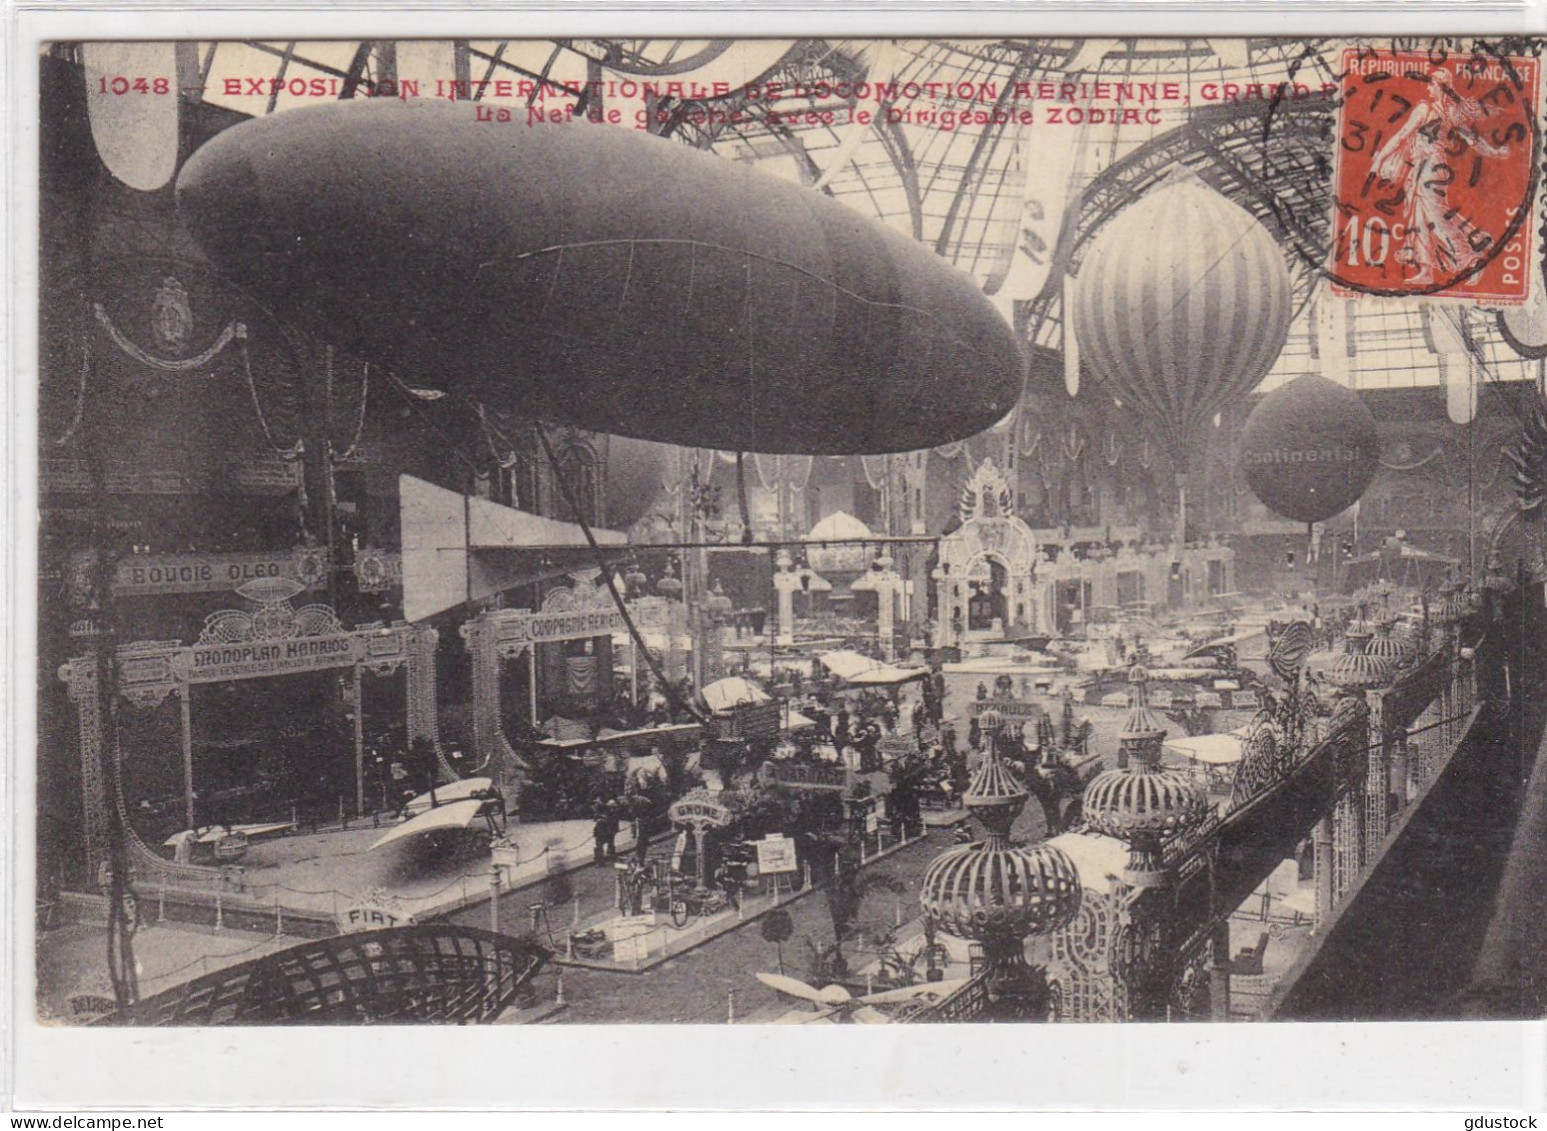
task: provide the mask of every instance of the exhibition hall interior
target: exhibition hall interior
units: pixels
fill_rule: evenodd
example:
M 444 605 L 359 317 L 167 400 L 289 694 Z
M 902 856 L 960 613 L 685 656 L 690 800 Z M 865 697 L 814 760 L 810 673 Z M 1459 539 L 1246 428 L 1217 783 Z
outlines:
M 50 44 L 41 63 L 35 1013 L 54 1025 L 1127 1023 L 1541 1018 L 1547 1010 L 1547 765 L 1537 763 L 1547 696 L 1547 300 L 1543 290 L 1539 44 L 1397 46 L 1335 39 L 479 40 Z

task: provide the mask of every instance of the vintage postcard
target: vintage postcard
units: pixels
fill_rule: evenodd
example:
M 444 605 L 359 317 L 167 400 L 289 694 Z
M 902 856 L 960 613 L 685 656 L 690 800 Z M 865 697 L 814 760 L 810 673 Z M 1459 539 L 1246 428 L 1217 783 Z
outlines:
M 1547 667 L 1547 291 L 1543 277 L 1543 39 L 595 39 L 48 42 L 40 49 L 36 778 L 35 1016 L 46 1026 L 1108 1023 L 1541 1019 L 1547 1012 L 1547 764 L 1539 764 Z

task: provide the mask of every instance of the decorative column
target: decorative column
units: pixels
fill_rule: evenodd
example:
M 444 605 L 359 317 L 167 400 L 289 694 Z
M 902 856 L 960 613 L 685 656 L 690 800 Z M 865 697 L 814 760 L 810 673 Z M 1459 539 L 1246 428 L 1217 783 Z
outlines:
M 1362 699 L 1370 709 L 1374 740 L 1364 743 L 1371 748 L 1363 759 L 1363 771 L 1349 781 L 1344 775 L 1344 760 L 1340 757 L 1334 760 L 1332 791 L 1329 797 L 1331 853 L 1327 910 L 1347 893 L 1384 838 L 1388 817 L 1386 800 L 1389 776 L 1389 759 L 1385 752 L 1383 690 L 1391 685 L 1396 668 L 1390 631 L 1381 637 L 1382 648 L 1370 650 L 1376 636 L 1363 621 L 1363 608 L 1359 619 L 1346 632 L 1346 647 L 1329 672 L 1328 679 L 1345 696 Z M 1318 914 L 1321 910 L 1321 875 L 1318 871 Z
M 1320 929 L 1330 915 L 1334 904 L 1333 836 L 1330 813 L 1317 822 L 1312 833 L 1315 893 L 1315 911 L 1316 929 Z
M 780 549 L 776 555 L 775 562 L 776 568 L 773 578 L 777 601 L 777 624 L 776 645 L 789 646 L 794 644 L 793 621 L 793 595 L 800 586 L 799 575 L 792 570 L 793 560 L 787 549 Z
M 1405 809 L 1411 797 L 1411 776 L 1410 755 L 1405 731 L 1400 731 L 1390 735 L 1391 747 L 1391 779 L 1397 798 L 1398 811 Z
M 1369 714 L 1369 734 L 1365 788 L 1365 859 L 1375 859 L 1390 825 L 1389 799 L 1394 745 L 1393 738 L 1387 731 L 1384 720 L 1384 693 L 1379 691 L 1366 691 L 1365 699 Z
M 82 832 L 88 876 L 95 882 L 101 863 L 106 859 L 108 847 L 108 809 L 102 765 L 102 733 L 101 700 L 96 659 L 92 657 L 72 659 L 58 669 L 58 677 L 67 684 L 69 697 L 76 704 L 82 793 Z
M 872 568 L 853 583 L 853 591 L 868 591 L 876 593 L 878 610 L 877 635 L 885 660 L 890 661 L 895 658 L 895 606 L 902 589 L 902 580 L 893 567 L 893 559 L 884 553 L 873 562 Z
M 357 663 L 353 669 L 352 696 L 353 734 L 355 762 L 356 798 L 356 815 L 363 815 L 365 806 L 364 795 L 364 752 L 365 748 L 363 714 L 363 666 Z
M 676 577 L 674 561 L 668 560 L 666 574 L 657 582 L 656 589 L 666 599 L 664 667 L 666 678 L 675 683 L 681 682 L 686 673 L 686 667 L 680 645 L 680 640 L 683 629 L 683 605 L 684 583 Z
M 1332 815 L 1333 854 L 1333 902 L 1339 902 L 1347 895 L 1362 872 L 1365 861 L 1365 833 L 1362 800 L 1357 789 L 1345 786 L 1334 804 Z
M 487 611 L 477 615 L 460 626 L 458 630 L 470 655 L 472 670 L 472 694 L 471 715 L 475 759 L 480 763 L 491 764 L 496 756 L 496 736 L 500 730 L 499 707 L 499 661 L 495 646 L 496 629 L 493 614 Z
M 1231 973 L 1231 944 L 1229 919 L 1227 918 L 1215 923 L 1210 932 L 1210 1008 L 1211 1020 L 1218 1022 L 1230 1021 Z
M 454 781 L 459 776 L 447 760 L 439 739 L 436 682 L 436 649 L 439 637 L 438 631 L 426 625 L 414 625 L 404 629 L 407 646 L 407 739 L 410 745 L 418 738 L 428 739 L 433 746 L 443 781 Z
M 702 638 L 695 646 L 702 649 L 702 676 L 705 686 L 719 679 L 724 675 L 723 645 L 724 619 L 733 606 L 731 601 L 724 593 L 717 579 L 712 590 L 702 601 Z
M 937 647 L 950 647 L 958 643 L 956 622 L 954 612 L 956 605 L 955 585 L 951 578 L 949 565 L 939 565 L 931 573 L 936 599 L 936 615 L 937 627 L 934 643 Z
M 192 685 L 183 682 L 176 690 L 180 706 L 181 747 L 186 827 L 190 829 L 197 827 L 194 800 L 194 779 L 191 718 L 191 703 Z
M 902 589 L 901 579 L 893 567 L 893 559 L 884 553 L 875 561 L 879 571 L 873 579 L 878 599 L 878 634 L 881 640 L 884 660 L 890 661 L 895 658 L 895 627 L 894 610 Z

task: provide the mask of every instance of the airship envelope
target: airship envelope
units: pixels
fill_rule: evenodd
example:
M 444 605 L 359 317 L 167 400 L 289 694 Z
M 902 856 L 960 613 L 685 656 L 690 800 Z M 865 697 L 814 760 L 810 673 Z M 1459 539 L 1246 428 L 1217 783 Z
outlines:
M 1019 395 L 1022 361 L 1016 337 L 973 281 L 917 242 L 822 195 L 703 152 L 630 129 L 591 123 L 534 124 L 479 121 L 495 108 L 469 103 L 384 100 L 330 103 L 245 122 L 216 136 L 187 161 L 176 194 L 187 225 L 215 264 L 276 314 L 413 383 L 443 387 L 484 403 L 574 425 L 638 438 L 729 450 L 822 454 L 915 450 L 973 435 L 1005 416 Z

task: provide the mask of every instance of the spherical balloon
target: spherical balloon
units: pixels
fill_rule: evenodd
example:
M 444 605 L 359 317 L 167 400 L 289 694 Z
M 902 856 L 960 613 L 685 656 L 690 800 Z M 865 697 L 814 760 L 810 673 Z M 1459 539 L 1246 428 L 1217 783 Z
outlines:
M 1178 468 L 1185 468 L 1193 430 L 1257 385 L 1275 362 L 1286 340 L 1291 314 L 1291 282 L 1284 254 L 1267 231 L 1251 214 L 1183 171 L 1156 187 L 1100 228 L 1084 258 L 1073 293 L 1073 321 L 1082 363 L 1112 396 L 1141 415 L 1147 427 L 1157 428 Z
M 1266 396 L 1249 415 L 1240 437 L 1240 457 L 1249 487 L 1268 508 L 1285 517 L 1308 523 L 1326 521 L 1361 498 L 1378 471 L 1379 437 L 1375 420 L 1361 398 L 1351 390 L 1322 377 L 1307 374 Z
M 816 192 L 681 144 L 630 129 L 595 125 L 480 125 L 476 104 L 423 101 L 345 100 L 254 119 L 224 130 L 193 155 L 178 178 L 177 205 L 196 240 L 214 262 L 277 314 L 410 381 L 426 379 L 469 400 L 593 430 L 697 447 L 772 453 L 837 454 L 912 451 L 962 439 L 1000 421 L 1020 395 L 1023 359 L 1018 338 L 973 280 L 919 242 Z
M 604 452 L 606 481 L 605 526 L 617 530 L 626 530 L 646 514 L 661 492 L 670 452 L 665 445 L 619 436 L 606 437 Z

